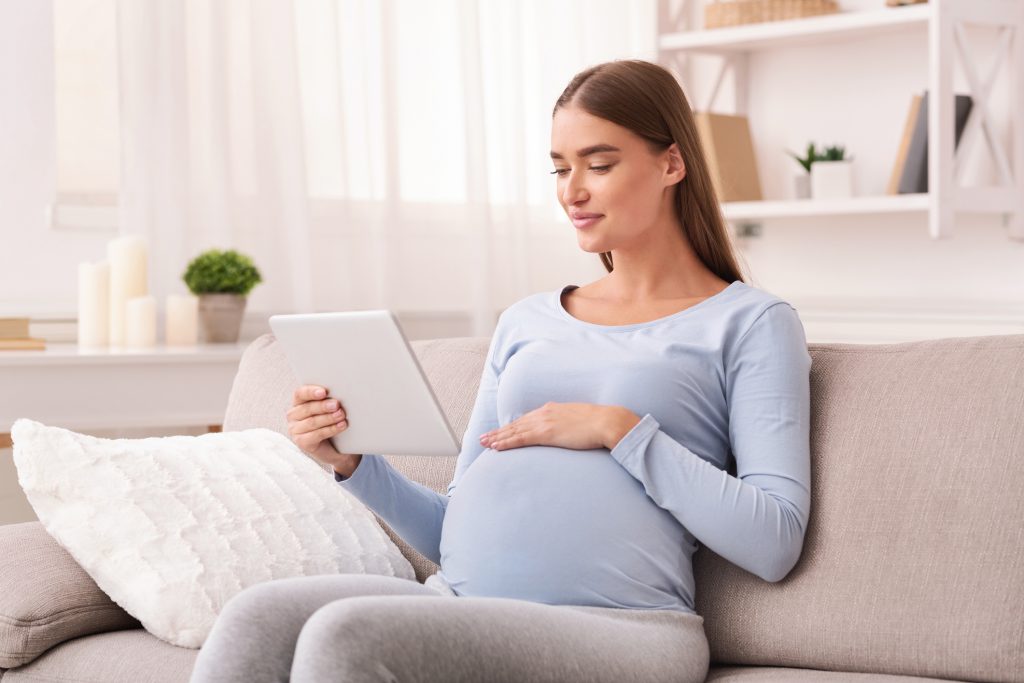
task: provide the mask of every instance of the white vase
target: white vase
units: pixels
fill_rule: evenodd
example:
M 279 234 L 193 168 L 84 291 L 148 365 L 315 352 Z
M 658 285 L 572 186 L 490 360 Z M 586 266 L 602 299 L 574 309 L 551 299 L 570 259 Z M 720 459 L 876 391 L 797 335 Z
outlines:
M 815 199 L 840 198 L 853 197 L 852 176 L 852 160 L 842 160 L 840 161 L 814 161 L 811 166 L 811 196 Z
M 800 172 L 794 176 L 795 197 L 798 199 L 806 199 L 810 198 L 810 174 L 807 172 Z

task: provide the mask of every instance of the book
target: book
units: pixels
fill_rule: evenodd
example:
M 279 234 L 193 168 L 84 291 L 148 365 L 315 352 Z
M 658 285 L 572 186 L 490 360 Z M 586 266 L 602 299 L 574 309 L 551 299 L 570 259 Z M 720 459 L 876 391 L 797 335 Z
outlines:
M 894 195 L 899 194 L 899 184 L 905 165 L 910 141 L 914 131 L 919 110 L 923 95 L 914 94 L 911 99 L 911 103 L 905 123 L 903 132 L 897 152 L 896 158 L 887 188 L 887 194 Z
M 706 112 L 695 112 L 694 118 L 705 154 L 713 185 L 719 202 L 742 201 L 757 201 L 763 198 L 749 125 L 747 117 Z
M 5 350 L 42 350 L 46 348 L 44 339 L 40 338 L 32 338 L 26 337 L 24 338 L 0 338 L 0 351 Z
M 899 181 L 898 194 L 928 193 L 928 90 L 923 95 L 918 111 L 913 134 L 907 152 L 903 170 Z M 959 95 L 955 96 L 955 127 L 955 149 L 958 144 L 972 107 L 973 101 L 969 95 Z
M 29 338 L 29 318 L 12 317 L 0 318 L 0 339 L 19 338 Z

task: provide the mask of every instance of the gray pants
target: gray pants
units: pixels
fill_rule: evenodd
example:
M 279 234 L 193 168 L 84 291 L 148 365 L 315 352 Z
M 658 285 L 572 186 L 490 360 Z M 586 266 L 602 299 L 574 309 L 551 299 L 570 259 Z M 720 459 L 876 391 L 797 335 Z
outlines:
M 418 582 L 385 576 L 344 574 L 286 578 L 253 585 L 227 601 L 197 659 L 190 683 L 266 683 L 292 680 L 296 683 L 419 681 L 563 681 L 672 681 L 676 683 L 703 683 L 709 667 L 709 649 L 700 616 L 678 612 L 550 605 L 503 598 L 448 597 Z

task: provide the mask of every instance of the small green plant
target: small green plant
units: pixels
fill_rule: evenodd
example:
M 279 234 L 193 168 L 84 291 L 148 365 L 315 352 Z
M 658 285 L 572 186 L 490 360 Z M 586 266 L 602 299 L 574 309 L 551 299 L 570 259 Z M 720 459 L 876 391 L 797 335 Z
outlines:
M 842 146 L 827 146 L 822 150 L 817 149 L 814 142 L 809 142 L 804 156 L 799 156 L 792 152 L 787 150 L 787 153 L 795 159 L 809 173 L 812 165 L 815 161 L 833 161 L 852 160 L 853 157 L 845 157 L 845 148 Z
M 260 273 L 249 257 L 232 250 L 221 251 L 214 248 L 202 253 L 190 262 L 182 277 L 192 294 L 228 293 L 246 296 L 262 279 Z

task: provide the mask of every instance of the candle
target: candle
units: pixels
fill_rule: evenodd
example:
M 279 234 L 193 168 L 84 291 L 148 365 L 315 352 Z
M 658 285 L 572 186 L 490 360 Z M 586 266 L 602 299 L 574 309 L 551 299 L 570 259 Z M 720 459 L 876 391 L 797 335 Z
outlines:
M 149 348 L 156 345 L 156 302 L 154 296 L 143 296 L 128 299 L 125 306 L 125 313 L 124 328 L 125 332 L 124 345 L 133 348 Z
M 126 324 L 126 302 L 132 298 L 148 294 L 147 277 L 146 248 L 144 240 L 138 236 L 123 236 L 109 242 L 107 247 L 110 266 L 109 341 L 113 346 L 125 344 Z
M 85 347 L 105 347 L 109 340 L 109 312 L 110 266 L 106 261 L 97 263 L 79 263 L 78 280 L 78 345 Z
M 167 346 L 187 346 L 196 344 L 198 335 L 198 297 L 191 295 L 176 295 L 172 294 L 167 296 L 166 301 L 165 334 Z

